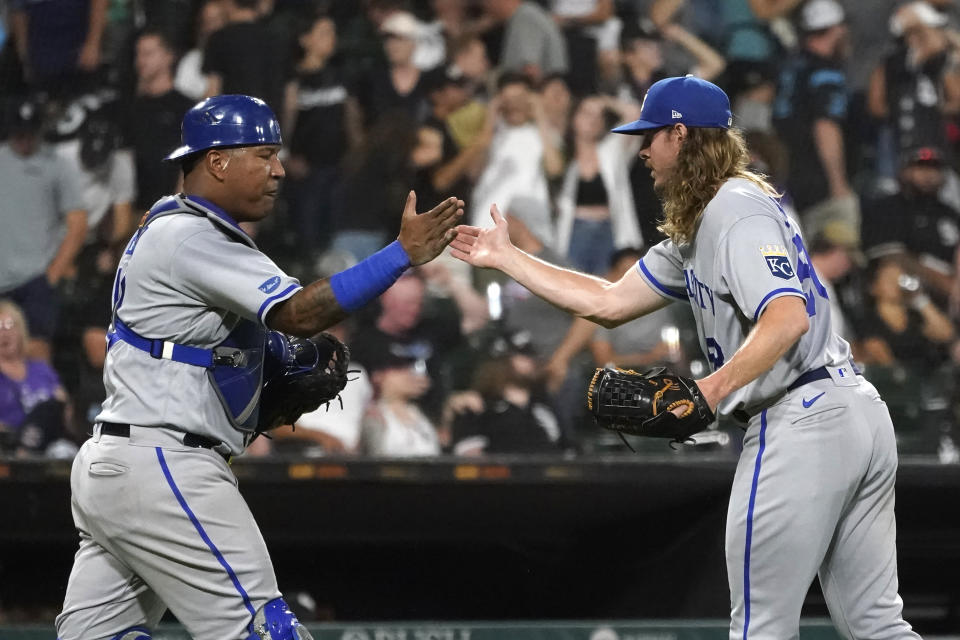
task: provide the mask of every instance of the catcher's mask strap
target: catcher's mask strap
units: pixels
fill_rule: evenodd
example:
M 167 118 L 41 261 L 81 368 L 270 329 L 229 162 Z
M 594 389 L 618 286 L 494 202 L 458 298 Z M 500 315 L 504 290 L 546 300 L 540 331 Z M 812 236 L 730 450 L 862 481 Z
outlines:
M 116 316 L 113 323 L 113 330 L 107 334 L 108 349 L 119 339 L 142 351 L 149 353 L 153 358 L 170 360 L 211 369 L 214 364 L 214 354 L 213 350 L 189 346 L 161 340 L 142 337 L 131 329 Z

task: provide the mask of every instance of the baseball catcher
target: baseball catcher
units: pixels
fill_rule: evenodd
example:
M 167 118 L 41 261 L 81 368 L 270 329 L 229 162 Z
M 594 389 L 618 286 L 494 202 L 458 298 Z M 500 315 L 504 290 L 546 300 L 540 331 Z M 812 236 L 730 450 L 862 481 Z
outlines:
M 631 370 L 608 367 L 596 369 L 588 388 L 588 408 L 600 426 L 615 431 L 626 441 L 624 434 L 662 438 L 669 438 L 672 442 L 683 443 L 712 423 L 716 418 L 694 380 L 667 372 L 665 368 L 655 368 L 641 374 Z
M 290 337 L 272 330 L 267 336 L 268 346 L 264 369 L 264 384 L 261 394 L 259 416 L 256 429 L 257 435 L 283 425 L 292 424 L 304 413 L 308 413 L 337 398 L 348 381 L 349 348 L 334 336 L 324 331 L 310 338 Z

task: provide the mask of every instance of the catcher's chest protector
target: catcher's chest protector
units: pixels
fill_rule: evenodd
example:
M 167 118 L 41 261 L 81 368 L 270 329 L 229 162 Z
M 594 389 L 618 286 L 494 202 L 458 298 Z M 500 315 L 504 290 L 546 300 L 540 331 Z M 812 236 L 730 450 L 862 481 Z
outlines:
M 263 384 L 263 364 L 266 345 L 266 330 L 259 324 L 243 318 L 236 319 L 233 329 L 220 345 L 211 350 L 163 341 L 158 353 L 154 353 L 157 341 L 141 337 L 117 320 L 115 309 L 114 329 L 108 336 L 108 344 L 112 345 L 117 340 L 122 340 L 157 357 L 164 357 L 188 364 L 205 367 L 231 424 L 241 432 L 253 432 L 257 426 L 259 399 Z M 247 242 L 217 216 L 196 203 L 187 201 L 179 196 L 172 196 L 154 208 L 138 230 L 132 247 L 139 243 L 148 225 L 160 217 L 179 214 L 205 216 L 214 222 L 216 227 L 228 235 Z

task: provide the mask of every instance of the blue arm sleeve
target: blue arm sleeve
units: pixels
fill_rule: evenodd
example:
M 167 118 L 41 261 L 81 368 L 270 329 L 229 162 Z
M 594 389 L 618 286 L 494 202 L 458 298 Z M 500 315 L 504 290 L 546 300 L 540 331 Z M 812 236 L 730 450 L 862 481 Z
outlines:
M 342 308 L 351 313 L 362 307 L 388 289 L 406 270 L 411 264 L 408 256 L 399 241 L 395 241 L 388 246 L 350 268 L 336 274 L 330 278 L 330 285 L 335 297 Z

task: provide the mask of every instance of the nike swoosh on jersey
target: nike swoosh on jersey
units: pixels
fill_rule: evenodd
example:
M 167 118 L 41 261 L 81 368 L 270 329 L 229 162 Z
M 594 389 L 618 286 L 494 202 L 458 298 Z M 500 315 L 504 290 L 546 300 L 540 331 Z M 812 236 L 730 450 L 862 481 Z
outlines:
M 819 398 L 823 396 L 827 392 L 821 392 L 821 393 L 808 400 L 805 398 L 802 399 L 802 403 L 804 408 L 808 408 L 814 404 Z

